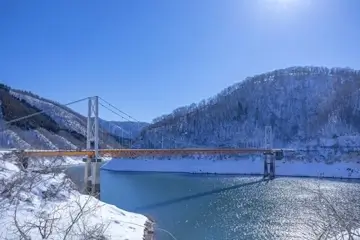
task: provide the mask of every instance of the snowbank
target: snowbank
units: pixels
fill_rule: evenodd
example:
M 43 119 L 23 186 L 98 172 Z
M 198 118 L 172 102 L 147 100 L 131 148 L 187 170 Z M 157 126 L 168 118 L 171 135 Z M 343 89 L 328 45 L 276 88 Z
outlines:
M 118 240 L 133 239 L 143 239 L 146 224 L 148 219 L 144 216 L 119 209 L 112 205 L 106 204 L 93 197 L 81 194 L 74 190 L 74 184 L 62 173 L 53 173 L 41 174 L 34 171 L 25 170 L 21 170 L 17 164 L 14 156 L 7 152 L 0 152 L 0 190 L 1 194 L 0 201 L 0 238 L 13 239 L 20 239 L 20 235 L 25 235 L 30 239 L 34 240 L 38 239 L 64 239 L 64 235 L 69 239 L 96 239 L 114 239 Z M 49 235 L 49 238 L 45 238 L 40 235 Z
M 263 174 L 263 159 L 260 157 L 251 157 L 247 158 L 229 158 L 221 160 L 215 158 L 211 159 L 201 158 L 191 158 L 151 159 L 113 159 L 101 167 L 105 170 L 122 171 L 134 171 L 157 172 L 172 172 L 195 173 L 239 174 L 259 175 Z M 296 160 L 292 161 L 283 159 L 285 160 L 277 161 L 275 171 L 277 176 L 322 177 L 345 178 L 360 178 L 360 165 L 355 161 L 335 161 L 330 163 L 322 161 L 302 161 Z

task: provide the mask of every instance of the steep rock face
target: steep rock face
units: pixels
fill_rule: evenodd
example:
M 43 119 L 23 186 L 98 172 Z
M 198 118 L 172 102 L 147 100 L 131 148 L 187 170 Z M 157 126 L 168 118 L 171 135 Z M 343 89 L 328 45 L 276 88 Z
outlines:
M 160 148 L 163 142 L 163 147 L 197 147 L 201 146 L 228 147 L 263 147 L 265 125 L 271 125 L 273 130 L 273 147 L 285 147 L 317 145 L 334 145 L 344 142 L 354 146 L 360 146 L 360 141 L 358 137 L 360 130 L 360 113 L 359 109 L 360 91 L 360 71 L 342 68 L 306 67 L 293 67 L 274 71 L 248 78 L 224 90 L 216 96 L 202 102 L 174 110 L 171 114 L 162 116 L 154 120 L 152 124 L 144 128 L 137 142 L 136 147 L 149 147 Z

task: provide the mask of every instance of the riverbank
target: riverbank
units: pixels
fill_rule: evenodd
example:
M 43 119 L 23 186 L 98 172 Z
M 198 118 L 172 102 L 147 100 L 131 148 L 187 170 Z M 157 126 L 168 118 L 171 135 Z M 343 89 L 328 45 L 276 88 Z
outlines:
M 251 157 L 253 158 L 225 159 L 221 160 L 217 159 L 195 158 L 188 159 L 184 158 L 158 159 L 154 158 L 148 159 L 113 159 L 102 166 L 103 170 L 138 172 L 166 172 L 189 173 L 195 173 L 199 174 L 203 173 L 220 174 L 260 175 L 262 175 L 264 166 L 263 159 L 260 157 Z M 327 162 L 319 160 L 320 161 L 282 160 L 280 161 L 276 161 L 275 168 L 275 175 L 280 176 L 307 177 L 345 178 L 349 178 L 360 179 L 360 165 L 357 160 Z
M 43 239 L 45 234 L 47 238 L 56 239 L 84 239 L 97 238 L 116 239 L 123 240 L 128 239 L 135 240 L 152 239 L 151 236 L 152 221 L 142 215 L 122 210 L 113 205 L 102 202 L 94 197 L 82 194 L 76 190 L 75 184 L 61 171 L 53 170 L 61 168 L 56 164 L 59 162 L 63 164 L 79 164 L 80 162 L 73 159 L 72 160 L 36 159 L 37 161 L 31 161 L 29 168 L 25 170 L 19 165 L 15 156 L 8 152 L 0 152 L 0 190 L 1 194 L 0 201 L 1 205 L 0 210 L 2 227 L 0 231 L 0 236 L 6 236 L 7 239 L 17 239 L 27 237 L 33 239 Z M 41 173 L 35 170 L 42 169 Z
M 100 173 L 102 177 L 102 196 L 105 201 L 129 211 L 134 211 L 145 215 L 149 215 L 156 219 L 156 227 L 167 230 L 178 239 L 236 239 L 240 240 L 275 239 L 313 239 L 317 237 L 312 235 L 312 226 L 307 223 L 323 223 L 321 217 L 324 212 L 314 212 L 321 204 L 318 200 L 318 192 L 323 193 L 344 215 L 345 219 L 350 219 L 349 216 L 356 216 L 359 211 L 351 212 L 352 215 L 346 215 L 341 207 L 351 210 L 356 208 L 356 199 L 359 199 L 359 180 L 348 181 L 319 179 L 311 178 L 292 178 L 280 177 L 270 181 L 264 180 L 260 177 L 225 175 L 154 173 L 136 173 L 108 171 L 104 170 Z M 156 238 L 161 239 L 172 239 L 168 234 L 156 228 Z M 122 191 L 113 191 L 115 186 Z

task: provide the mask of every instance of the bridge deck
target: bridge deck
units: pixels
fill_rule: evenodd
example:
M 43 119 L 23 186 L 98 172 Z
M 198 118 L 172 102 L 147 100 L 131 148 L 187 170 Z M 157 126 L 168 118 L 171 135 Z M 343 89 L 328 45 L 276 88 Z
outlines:
M 215 148 L 211 149 L 205 148 L 195 148 L 193 149 L 190 148 L 186 149 L 99 149 L 99 156 L 124 157 L 153 156 L 163 156 L 186 155 L 191 155 L 198 154 L 211 155 L 242 154 L 252 154 L 273 153 L 278 152 L 284 150 L 278 149 L 269 149 L 247 148 L 239 148 L 227 149 Z M 68 156 L 89 156 L 91 157 L 95 155 L 95 150 L 26 150 L 21 152 L 23 154 L 28 157 L 45 157 Z

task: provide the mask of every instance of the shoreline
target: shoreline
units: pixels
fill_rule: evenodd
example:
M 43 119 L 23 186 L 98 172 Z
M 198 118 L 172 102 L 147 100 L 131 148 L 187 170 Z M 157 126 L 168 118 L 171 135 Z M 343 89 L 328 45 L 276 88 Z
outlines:
M 147 219 L 144 224 L 143 236 L 142 239 L 145 240 L 155 240 L 154 233 L 155 235 L 154 228 L 155 222 L 151 217 L 144 215 L 143 216 Z M 71 164 L 66 165 L 61 167 L 63 171 L 69 168 L 81 168 L 85 167 L 85 164 L 82 162 L 79 163 Z M 66 175 L 70 178 L 73 183 L 81 189 L 83 183 L 78 181 L 75 181 L 73 178 L 72 180 L 69 172 L 67 172 Z M 81 190 L 77 190 L 80 194 L 84 194 L 90 196 L 92 196 L 91 195 L 83 193 Z M 100 201 L 106 204 L 108 204 L 107 203 L 98 198 L 96 198 Z M 104 164 L 108 162 L 110 160 L 107 160 Z
M 103 168 L 106 164 L 110 162 L 112 160 L 105 160 L 101 169 L 101 170 L 106 171 L 118 172 L 129 173 L 139 173 L 143 174 L 150 173 L 167 173 L 178 174 L 201 175 L 217 175 L 232 176 L 230 175 L 237 176 L 245 176 L 243 177 L 252 176 L 261 176 L 264 174 L 258 173 L 239 173 L 233 172 L 235 173 L 229 172 L 230 173 L 222 172 L 219 173 L 215 172 L 201 172 L 179 171 L 168 171 L 136 170 L 118 170 L 107 168 Z M 298 178 L 311 178 L 318 179 L 341 180 L 360 180 L 360 176 L 358 177 L 349 177 L 341 176 L 337 177 L 329 176 L 317 176 L 301 175 L 281 174 L 277 174 L 275 171 L 275 178 L 279 177 Z M 85 164 L 82 161 L 81 163 L 65 165 L 67 166 L 63 169 L 69 168 L 78 167 L 84 167 Z M 154 161 L 152 160 L 145 160 L 148 161 Z M 155 160 L 158 161 L 164 161 L 162 160 Z M 359 164 L 359 168 L 360 170 L 360 166 Z
M 54 239 L 61 239 L 65 236 L 78 236 L 79 231 L 87 231 L 89 229 L 107 225 L 103 233 L 99 232 L 100 235 L 107 234 L 118 239 L 137 239 L 154 240 L 151 236 L 151 232 L 153 225 L 149 218 L 139 213 L 129 212 L 84 193 L 79 189 L 75 189 L 79 186 L 79 182 L 75 181 L 67 174 L 63 171 L 57 171 L 56 168 L 54 174 L 50 171 L 46 172 L 38 171 L 40 166 L 34 165 L 29 168 L 25 171 L 19 165 L 16 156 L 0 151 L 0 164 L 3 170 L 0 180 L 4 181 L 3 190 L 8 186 L 5 184 L 18 184 L 18 181 L 13 182 L 13 177 L 26 172 L 28 179 L 34 179 L 30 186 L 22 189 L 18 194 L 13 196 L 17 199 L 23 192 L 26 200 L 19 198 L 19 209 L 16 221 L 22 224 L 39 221 L 37 213 L 52 213 L 56 208 L 59 215 L 54 223 L 58 226 L 49 236 Z M 10 238 L 16 238 L 17 234 L 17 230 L 14 224 L 12 215 L 15 207 L 13 203 L 6 200 L 9 198 L 4 195 L 1 199 L 5 200 L 6 207 L 3 218 L 5 224 L 0 233 Z M 64 235 L 65 229 L 74 224 L 71 216 L 72 212 L 83 211 L 77 221 L 81 219 L 87 223 L 87 228 L 83 228 L 80 224 L 78 230 L 71 230 Z M 30 230 L 26 232 L 26 236 L 32 239 L 38 239 L 39 235 L 36 228 L 32 226 L 28 226 Z M 70 164 L 65 167 L 75 166 L 74 168 L 82 164 Z M 46 167 L 47 160 L 40 163 Z M 46 195 L 50 190 L 51 195 Z M 55 188 L 56 192 L 51 192 Z
M 151 159 L 146 160 L 140 159 L 108 159 L 104 161 L 101 170 L 115 172 L 142 174 L 160 173 L 169 174 L 184 174 L 194 176 L 220 176 L 257 177 L 262 177 L 263 163 L 261 159 L 238 160 L 233 159 L 219 160 L 210 159 L 206 160 L 202 159 L 184 159 L 173 159 L 169 160 Z M 276 161 L 275 179 L 284 177 L 291 178 L 311 178 L 321 180 L 356 181 L 360 180 L 360 175 L 356 171 L 352 174 L 348 175 L 347 171 L 339 171 L 342 173 L 331 176 L 338 167 L 342 164 L 342 169 L 348 168 L 347 163 L 343 162 L 330 164 L 326 164 L 326 169 L 321 168 L 326 163 L 318 162 L 313 162 L 301 163 L 308 165 L 310 174 L 300 174 L 304 171 L 296 171 L 300 162 L 288 161 Z M 144 225 L 142 240 L 155 240 L 155 221 L 149 216 L 144 215 L 147 219 Z M 81 162 L 76 164 L 69 164 L 64 168 L 83 168 L 85 164 Z M 314 174 L 313 168 L 323 170 L 327 174 Z M 278 167 L 282 165 L 287 165 L 286 171 L 279 171 Z M 359 165 L 356 162 L 350 162 L 353 164 Z M 293 172 L 296 174 L 287 174 L 287 172 L 291 173 Z M 168 165 L 165 168 L 162 164 Z M 246 168 L 244 164 L 246 162 Z M 148 165 L 154 165 L 151 167 Z
M 224 176 L 245 177 L 259 177 L 263 176 L 262 174 L 252 173 L 248 174 L 244 173 L 217 173 L 195 172 L 174 172 L 166 171 L 168 172 L 162 171 L 150 171 L 120 170 L 104 169 L 100 169 L 103 171 L 115 172 L 124 173 L 145 174 L 179 174 L 190 175 L 195 176 L 193 175 L 204 176 Z M 314 179 L 335 180 L 351 180 L 355 181 L 359 180 L 360 182 L 360 178 L 337 177 L 331 177 L 327 176 L 323 177 L 317 176 L 287 175 L 283 175 L 275 174 L 275 178 L 310 178 Z
M 104 164 L 100 170 L 105 170 L 123 172 L 144 172 L 168 173 L 201 174 L 249 176 L 262 176 L 264 169 L 264 163 L 262 159 L 247 159 L 241 160 L 229 159 L 225 160 L 203 159 L 191 159 L 184 158 L 180 159 L 163 160 L 155 159 L 148 160 L 138 159 L 114 159 Z M 288 161 L 277 161 L 275 164 L 275 177 L 292 177 L 330 179 L 360 179 L 360 164 L 356 161 L 347 161 L 327 163 L 326 162 Z

